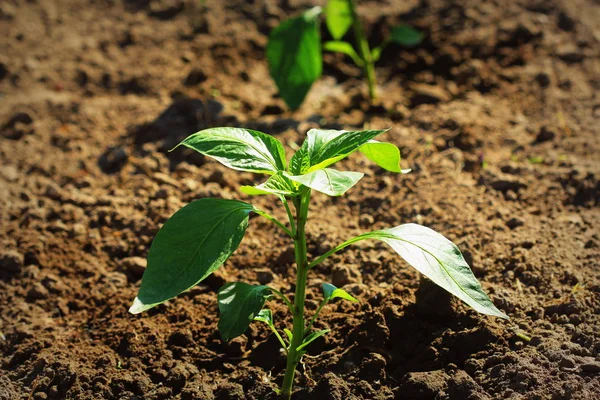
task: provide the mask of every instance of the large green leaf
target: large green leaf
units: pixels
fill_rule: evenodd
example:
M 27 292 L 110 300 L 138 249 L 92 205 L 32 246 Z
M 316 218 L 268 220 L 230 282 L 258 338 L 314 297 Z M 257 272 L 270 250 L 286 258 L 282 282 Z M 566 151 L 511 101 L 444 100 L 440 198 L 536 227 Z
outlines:
M 394 43 L 409 47 L 415 46 L 421 43 L 423 38 L 423 34 L 419 31 L 407 25 L 399 25 L 393 27 L 391 33 L 390 40 Z
M 286 159 L 284 147 L 279 141 L 271 136 L 261 132 L 242 128 L 219 127 L 202 130 L 184 139 L 178 146 L 183 145 L 215 159 L 224 165 L 236 170 L 258 173 L 273 174 L 286 169 Z
M 296 196 L 298 193 L 296 186 L 289 178 L 281 174 L 271 176 L 266 182 L 256 186 L 241 186 L 240 189 L 243 193 L 250 195 L 256 195 L 273 194 L 283 196 Z
M 307 137 L 299 150 L 291 157 L 289 168 L 290 172 L 294 175 L 302 175 L 317 170 L 322 169 L 346 157 L 378 135 L 388 130 L 345 131 L 341 130 L 328 130 L 312 129 L 307 133 Z
M 218 298 L 218 304 L 220 312 L 220 316 L 218 326 L 219 331 L 224 341 L 227 341 L 244 333 L 253 319 L 258 316 L 261 319 L 267 315 L 259 313 L 267 298 L 272 294 L 270 287 L 259 285 L 252 285 L 241 282 L 233 282 L 225 285 L 219 289 Z
M 440 234 L 427 227 L 415 224 L 405 224 L 390 229 L 372 232 L 360 236 L 361 239 L 380 239 L 389 245 L 412 266 L 438 285 L 462 300 L 478 312 L 503 318 L 508 318 L 505 314 L 498 310 L 483 290 L 457 246 Z
M 400 168 L 400 162 L 401 158 L 399 149 L 391 143 L 375 141 L 376 140 L 371 140 L 359 148 L 359 149 L 367 158 L 375 163 L 382 168 L 388 171 L 400 173 L 406 173 L 411 170 L 404 170 Z
M 301 105 L 313 82 L 321 76 L 322 70 L 322 60 L 320 38 L 318 23 L 319 7 L 315 7 L 299 16 L 284 21 L 271 32 L 267 46 L 266 53 L 271 75 L 274 80 L 283 99 L 290 108 L 295 109 Z
M 341 171 L 334 170 L 334 169 L 325 168 L 297 176 L 288 175 L 288 178 L 293 181 L 299 183 L 317 191 L 321 192 L 330 196 L 340 196 L 357 183 L 365 174 L 359 172 Z
M 236 249 L 242 239 L 247 227 L 249 213 L 254 210 L 252 205 L 240 201 L 205 198 L 190 203 L 178 211 L 165 223 L 156 236 L 149 251 L 147 268 L 144 273 L 138 295 L 129 311 L 135 315 L 174 297 L 196 285 L 223 264 Z
M 358 302 L 358 300 L 342 289 L 338 288 L 332 284 L 326 283 L 322 285 L 324 296 L 324 301 L 327 302 L 335 298 L 341 298 L 353 302 Z
M 326 15 L 326 25 L 333 38 L 337 40 L 341 39 L 353 24 L 353 16 L 352 9 L 349 2 L 354 0 L 328 0 L 325 11 Z

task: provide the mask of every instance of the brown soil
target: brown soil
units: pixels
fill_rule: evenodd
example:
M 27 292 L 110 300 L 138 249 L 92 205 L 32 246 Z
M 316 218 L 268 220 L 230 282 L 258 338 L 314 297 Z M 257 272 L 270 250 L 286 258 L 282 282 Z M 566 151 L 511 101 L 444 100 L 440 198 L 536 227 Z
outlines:
M 274 134 L 291 149 L 311 126 L 335 128 L 393 127 L 382 139 L 397 143 L 412 174 L 400 176 L 381 171 L 359 155 L 343 162 L 345 168 L 367 171 L 367 177 L 344 198 L 334 199 L 316 194 L 309 225 L 309 249 L 312 257 L 359 232 L 416 221 L 439 231 L 459 244 L 494 303 L 511 317 L 509 322 L 478 315 L 423 279 L 383 245 L 374 242 L 345 250 L 317 268 L 309 280 L 308 309 L 315 310 L 322 281 L 332 281 L 360 297 L 360 305 L 337 303 L 327 307 L 319 326 L 332 328 L 332 334 L 313 343 L 298 375 L 295 399 L 597 399 L 600 392 L 600 164 L 600 96 L 600 6 L 597 0 L 481 1 L 477 0 L 361 1 L 360 9 L 375 42 L 392 23 L 407 22 L 427 32 L 426 41 L 415 50 L 388 47 L 378 68 L 382 106 L 368 106 L 360 71 L 339 55 L 327 54 L 324 74 L 298 112 L 286 112 L 269 77 L 264 57 L 266 36 L 279 20 L 315 3 L 301 0 L 274 2 L 163 0 L 2 0 L 0 12 L 0 399 L 273 399 L 273 389 L 281 381 L 284 362 L 277 343 L 260 324 L 253 324 L 247 334 L 225 345 L 217 334 L 216 290 L 226 281 L 266 282 L 286 292 L 292 291 L 294 270 L 291 244 L 270 224 L 254 217 L 240 248 L 217 274 L 186 294 L 138 317 L 126 312 L 138 289 L 146 252 L 160 224 L 181 206 L 199 197 L 244 198 L 237 186 L 261 181 L 262 177 L 235 173 L 190 151 L 165 152 L 186 135 L 210 126 L 246 126 Z M 283 219 L 285 213 L 269 197 L 251 199 Z M 281 306 L 272 303 L 278 323 L 290 322 Z

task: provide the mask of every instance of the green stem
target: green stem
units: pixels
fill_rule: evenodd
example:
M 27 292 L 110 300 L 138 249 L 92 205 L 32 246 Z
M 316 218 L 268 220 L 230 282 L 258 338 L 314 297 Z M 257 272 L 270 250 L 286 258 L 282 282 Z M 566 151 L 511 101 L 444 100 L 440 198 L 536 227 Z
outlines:
M 317 309 L 311 320 L 308 325 L 306 329 L 306 333 L 309 333 L 313 325 L 322 309 L 327 303 L 327 301 L 323 300 Z
M 360 57 L 364 62 L 363 70 L 367 78 L 369 89 L 369 95 L 372 102 L 377 101 L 377 95 L 376 86 L 377 86 L 374 66 L 374 62 L 366 36 L 364 32 L 364 28 L 356 11 L 356 8 L 354 0 L 348 0 L 352 15 L 353 23 L 353 29 L 358 48 L 358 52 Z
M 269 287 L 270 290 L 280 298 L 281 298 L 288 307 L 291 313 L 292 311 L 293 313 L 293 307 L 292 303 L 288 300 L 286 296 L 284 295 L 279 291 L 273 288 Z
M 287 213 L 291 228 L 292 233 L 293 233 L 292 237 L 295 237 L 296 231 L 295 221 L 292 213 L 290 209 L 288 201 L 285 197 L 286 196 L 282 196 L 281 199 L 283 203 Z
M 269 324 L 269 326 L 279 341 L 286 353 L 287 355 L 288 351 L 287 346 L 285 342 L 281 336 L 273 325 Z
M 294 236 L 293 232 L 291 231 L 284 225 L 274 217 L 262 210 L 255 208 L 254 210 L 257 214 L 262 216 L 268 220 L 274 223 L 281 228 L 282 228 L 287 235 L 293 238 Z
M 299 197 L 294 199 L 294 203 L 296 208 L 296 234 L 294 240 L 297 269 L 296 289 L 294 299 L 292 338 L 288 352 L 286 369 L 280 395 L 282 400 L 288 400 L 291 398 L 296 368 L 302 355 L 296 350 L 302 343 L 305 331 L 304 308 L 308 268 L 305 226 L 308 214 L 308 207 L 310 199 L 310 189 L 306 189 Z
M 335 253 L 356 242 L 372 238 L 372 232 L 357 236 L 348 240 L 333 248 L 319 257 L 313 261 L 308 265 L 308 270 L 314 267 L 322 262 L 330 256 Z

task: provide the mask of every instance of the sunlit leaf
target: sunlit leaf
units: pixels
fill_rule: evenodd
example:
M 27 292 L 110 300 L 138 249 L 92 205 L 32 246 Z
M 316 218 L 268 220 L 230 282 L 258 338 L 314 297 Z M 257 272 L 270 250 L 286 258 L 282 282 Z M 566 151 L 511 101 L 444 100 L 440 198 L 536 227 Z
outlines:
M 250 195 L 260 195 L 271 194 L 287 196 L 295 196 L 298 194 L 298 190 L 292 181 L 287 177 L 281 174 L 271 176 L 266 182 L 256 186 L 241 186 L 240 189 L 243 193 Z
M 462 300 L 478 312 L 503 318 L 508 318 L 505 314 L 498 310 L 483 290 L 457 246 L 440 234 L 427 227 L 415 224 L 405 224 L 389 229 L 371 232 L 360 236 L 361 239 L 380 239 L 389 245 L 412 266 L 436 284 Z
M 273 174 L 286 169 L 286 159 L 284 147 L 278 140 L 271 136 L 261 132 L 248 129 L 220 127 L 222 128 L 212 128 L 200 131 L 184 139 L 178 146 L 183 145 L 215 159 L 224 165 L 236 170 L 258 173 Z
M 358 149 L 363 145 L 378 135 L 388 130 L 347 131 L 339 130 L 329 130 L 311 129 L 301 147 L 291 158 L 289 169 L 293 175 L 302 175 L 317 170 L 322 169 L 343 159 Z
M 410 171 L 401 169 L 400 164 L 401 157 L 399 149 L 394 145 L 390 143 L 371 140 L 358 149 L 370 160 L 374 162 L 382 168 L 388 171 L 399 173 L 406 173 Z
M 323 285 L 324 301 L 327 302 L 335 298 L 341 298 L 353 302 L 358 302 L 358 300 L 342 289 L 340 289 L 333 285 L 328 283 L 324 283 Z
M 326 16 L 326 25 L 332 37 L 337 40 L 341 39 L 353 24 L 353 18 L 352 11 L 349 2 L 354 0 L 328 0 L 325 10 Z
M 289 179 L 330 196 L 341 196 L 359 181 L 364 175 L 363 173 L 346 171 L 339 171 L 329 168 L 325 168 L 297 176 L 288 175 Z

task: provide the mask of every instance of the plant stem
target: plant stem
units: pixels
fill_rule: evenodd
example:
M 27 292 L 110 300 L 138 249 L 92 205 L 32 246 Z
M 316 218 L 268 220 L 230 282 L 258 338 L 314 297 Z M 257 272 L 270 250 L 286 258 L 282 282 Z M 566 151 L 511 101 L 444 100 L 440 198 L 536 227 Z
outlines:
M 308 271 L 307 252 L 305 228 L 308 212 L 308 207 L 310 199 L 310 188 L 301 194 L 294 202 L 296 209 L 296 234 L 294 238 L 295 254 L 297 269 L 296 287 L 294 299 L 292 338 L 287 357 L 287 362 L 285 374 L 281 390 L 281 400 L 289 400 L 291 397 L 296 368 L 302 355 L 296 350 L 302 343 L 305 331 L 304 310 L 306 284 Z
M 361 59 L 364 61 L 363 70 L 367 78 L 369 89 L 369 95 L 372 103 L 377 101 L 377 92 L 376 88 L 377 84 L 374 66 L 374 62 L 368 42 L 365 34 L 364 29 L 356 10 L 355 0 L 348 0 L 352 15 L 353 21 L 353 29 L 358 48 L 358 52 Z

